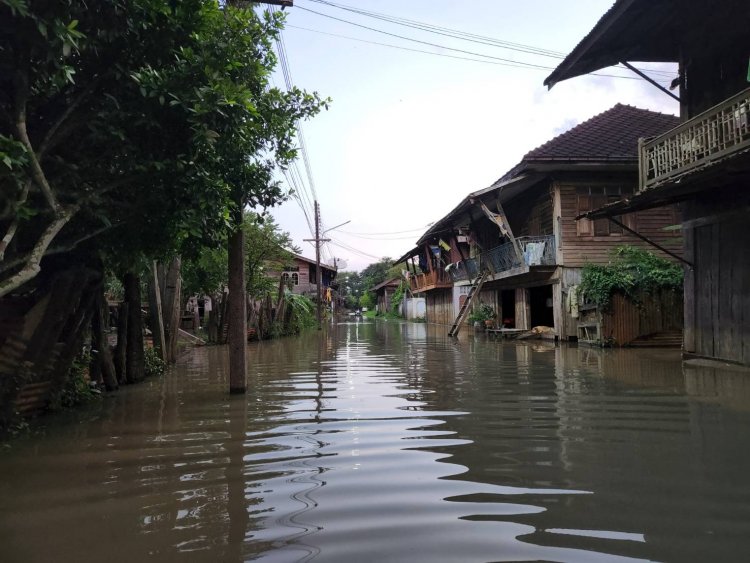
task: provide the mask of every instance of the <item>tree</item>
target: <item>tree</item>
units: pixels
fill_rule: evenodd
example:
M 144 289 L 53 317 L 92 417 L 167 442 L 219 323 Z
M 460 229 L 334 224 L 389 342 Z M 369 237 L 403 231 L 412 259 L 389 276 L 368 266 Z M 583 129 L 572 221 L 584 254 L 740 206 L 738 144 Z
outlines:
M 282 25 L 282 15 L 268 14 L 261 18 L 250 9 L 222 7 L 210 0 L 123 0 L 99 3 L 70 0 L 46 4 L 17 0 L 0 0 L 0 257 L 0 296 L 13 292 L 39 273 L 44 256 L 61 253 L 96 238 L 96 246 L 127 265 L 133 254 L 159 255 L 192 244 L 199 239 L 215 244 L 237 221 L 246 206 L 266 208 L 284 199 L 280 186 L 271 180 L 274 167 L 286 165 L 295 155 L 293 131 L 297 120 L 313 115 L 325 104 L 317 95 L 295 90 L 285 92 L 269 87 L 268 78 L 275 62 L 271 44 Z
M 294 134 L 296 121 L 314 115 L 327 101 L 296 89 L 286 93 L 270 86 L 269 77 L 275 61 L 271 45 L 283 22 L 281 14 L 256 15 L 250 8 L 225 6 L 213 0 L 111 0 L 107 2 L 0 0 L 0 297 L 22 293 L 40 300 L 55 280 L 38 281 L 45 268 L 50 279 L 58 268 L 97 263 L 122 275 L 134 272 L 145 259 L 175 255 L 194 246 L 218 243 L 237 233 L 245 207 L 264 209 L 284 200 L 280 185 L 272 180 L 274 167 L 287 165 L 295 156 Z

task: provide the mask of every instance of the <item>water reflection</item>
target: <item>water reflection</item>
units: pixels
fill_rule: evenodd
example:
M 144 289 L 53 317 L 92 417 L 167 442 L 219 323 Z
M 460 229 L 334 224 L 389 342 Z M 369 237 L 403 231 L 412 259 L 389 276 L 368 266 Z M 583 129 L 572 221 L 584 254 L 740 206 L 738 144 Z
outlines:
M 48 420 L 46 433 L 20 442 L 0 460 L 0 540 L 3 561 L 158 560 L 246 561 L 495 561 L 732 560 L 742 558 L 750 545 L 749 454 L 744 446 L 750 436 L 750 376 L 745 370 L 721 369 L 695 362 L 682 366 L 678 354 L 661 351 L 606 350 L 560 346 L 542 342 L 496 342 L 470 334 L 449 340 L 443 327 L 389 321 L 344 323 L 300 337 L 253 345 L 247 397 L 227 396 L 226 351 L 220 348 L 199 349 L 168 376 L 125 390 L 84 412 Z

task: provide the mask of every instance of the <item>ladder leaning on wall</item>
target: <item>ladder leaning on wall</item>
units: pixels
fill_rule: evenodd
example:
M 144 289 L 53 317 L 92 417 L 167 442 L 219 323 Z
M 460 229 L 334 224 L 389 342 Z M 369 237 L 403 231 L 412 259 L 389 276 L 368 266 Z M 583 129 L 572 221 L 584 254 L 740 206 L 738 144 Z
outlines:
M 458 315 L 450 329 L 448 335 L 451 337 L 456 337 L 469 312 L 474 299 L 479 293 L 489 273 L 488 271 L 483 269 L 473 282 L 470 290 L 464 302 L 459 311 Z

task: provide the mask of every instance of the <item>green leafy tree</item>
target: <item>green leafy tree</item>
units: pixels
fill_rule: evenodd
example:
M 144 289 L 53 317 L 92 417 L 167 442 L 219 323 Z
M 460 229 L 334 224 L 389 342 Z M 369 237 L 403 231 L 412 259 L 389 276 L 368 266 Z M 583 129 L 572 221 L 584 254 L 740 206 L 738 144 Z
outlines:
M 271 44 L 282 25 L 282 16 L 268 13 L 261 17 L 249 8 L 222 6 L 212 0 L 116 0 L 92 3 L 78 0 L 45 3 L 22 0 L 0 0 L 0 260 L 0 297 L 19 288 L 39 273 L 44 256 L 67 251 L 96 238 L 96 248 L 127 266 L 138 253 L 152 256 L 196 246 L 196 241 L 216 243 L 232 225 L 238 224 L 245 206 L 265 208 L 284 200 L 282 190 L 272 179 L 273 168 L 286 165 L 295 156 L 294 135 L 296 121 L 313 115 L 327 102 L 296 89 L 286 93 L 269 86 L 269 76 L 275 62 Z
M 302 251 L 294 245 L 290 234 L 280 228 L 273 218 L 269 216 L 264 217 L 254 212 L 246 212 L 243 221 L 243 229 L 245 233 L 246 259 L 246 274 L 247 292 L 251 297 L 259 299 L 278 290 L 279 280 L 268 276 L 268 272 L 279 271 L 292 259 L 294 253 Z M 225 243 L 214 247 L 205 246 L 200 251 L 189 256 L 183 263 L 183 283 L 186 294 L 204 294 L 213 295 L 227 286 L 228 280 L 228 257 Z

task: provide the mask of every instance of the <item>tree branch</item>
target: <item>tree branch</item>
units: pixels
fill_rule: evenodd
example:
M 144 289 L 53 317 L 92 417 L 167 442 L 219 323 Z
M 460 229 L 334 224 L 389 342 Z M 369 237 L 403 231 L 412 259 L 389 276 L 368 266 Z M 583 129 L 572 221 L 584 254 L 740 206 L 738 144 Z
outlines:
M 40 165 L 39 161 L 29 138 L 26 125 L 26 121 L 27 117 L 26 112 L 28 97 L 29 86 L 28 81 L 28 68 L 26 67 L 17 71 L 15 75 L 15 129 L 20 141 L 23 143 L 27 150 L 31 166 L 32 178 L 42 192 L 48 204 L 57 216 L 60 212 L 60 205 L 53 192 Z
M 97 78 L 90 83 L 87 87 L 80 92 L 66 108 L 56 121 L 51 126 L 39 146 L 38 155 L 39 161 L 43 160 L 48 149 L 60 141 L 54 137 L 60 128 L 69 118 L 94 89 L 100 80 Z
M 0 298 L 5 296 L 36 276 L 41 270 L 40 263 L 50 243 L 75 214 L 78 210 L 78 206 L 72 206 L 67 208 L 58 207 L 58 211 L 53 221 L 42 234 L 29 255 L 23 268 L 18 272 L 9 278 L 0 282 Z
M 14 237 L 18 227 L 19 221 L 17 211 L 5 235 L 0 242 L 0 263 L 4 260 L 6 250 Z M 21 193 L 15 205 L 16 210 L 25 203 L 29 192 L 31 181 L 29 178 L 25 183 Z
M 114 225 L 104 226 L 81 237 L 70 243 L 49 248 L 45 251 L 43 257 L 69 252 L 76 249 L 78 245 L 99 235 L 107 231 L 123 225 L 125 223 L 119 223 Z M 21 256 L 7 262 L 0 266 L 0 275 L 22 264 L 28 260 L 28 256 Z

